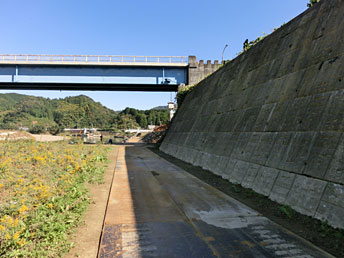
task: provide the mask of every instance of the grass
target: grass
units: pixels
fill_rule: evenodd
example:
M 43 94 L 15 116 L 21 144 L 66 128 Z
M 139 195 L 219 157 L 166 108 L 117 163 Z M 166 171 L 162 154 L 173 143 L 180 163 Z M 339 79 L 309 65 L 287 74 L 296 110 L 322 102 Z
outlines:
M 285 214 L 283 215 L 287 216 L 287 218 L 292 219 L 294 216 L 296 212 L 291 207 L 287 205 L 282 205 L 281 207 L 280 205 L 280 210 Z
M 69 239 L 70 235 L 79 223 L 90 202 L 86 183 L 102 183 L 107 152 L 108 148 L 101 146 L 79 145 L 69 145 L 65 142 L 51 143 L 39 143 L 32 141 L 1 141 L 0 146 L 0 257 L 60 257 L 68 251 L 72 245 Z

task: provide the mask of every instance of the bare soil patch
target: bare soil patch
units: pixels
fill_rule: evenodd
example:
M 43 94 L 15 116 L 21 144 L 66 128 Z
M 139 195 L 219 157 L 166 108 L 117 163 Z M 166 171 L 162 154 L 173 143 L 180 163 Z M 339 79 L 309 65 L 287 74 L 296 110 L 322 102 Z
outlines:
M 32 135 L 29 133 L 24 131 L 10 130 L 0 130 L 0 140 L 11 140 L 28 139 L 34 139 Z
M 13 130 L 0 130 L 0 140 L 23 140 L 23 139 L 40 141 L 42 142 L 61 141 L 67 139 L 67 137 L 63 136 L 58 136 L 46 134 L 31 134 L 25 131 Z
M 57 141 L 61 141 L 66 139 L 67 138 L 63 136 L 47 135 L 39 134 L 35 135 L 37 134 L 32 134 L 32 137 L 37 141 L 46 142 Z

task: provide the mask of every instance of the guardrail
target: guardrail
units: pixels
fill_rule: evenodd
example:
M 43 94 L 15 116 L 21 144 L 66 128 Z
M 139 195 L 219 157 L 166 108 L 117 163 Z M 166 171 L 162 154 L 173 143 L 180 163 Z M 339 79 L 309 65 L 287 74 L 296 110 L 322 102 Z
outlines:
M 21 55 L 9 54 L 0 54 L 0 63 L 55 63 L 78 64 L 82 63 L 87 64 L 154 64 L 188 64 L 188 57 L 184 56 L 131 56 L 103 55 L 27 55 L 19 54 Z

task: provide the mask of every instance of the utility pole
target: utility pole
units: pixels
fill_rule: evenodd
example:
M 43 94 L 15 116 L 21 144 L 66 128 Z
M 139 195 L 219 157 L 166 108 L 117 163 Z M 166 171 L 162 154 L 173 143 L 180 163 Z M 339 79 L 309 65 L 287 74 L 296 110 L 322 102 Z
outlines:
M 224 64 L 224 54 L 225 50 L 228 46 L 228 44 L 226 44 L 223 50 L 222 55 L 222 64 Z

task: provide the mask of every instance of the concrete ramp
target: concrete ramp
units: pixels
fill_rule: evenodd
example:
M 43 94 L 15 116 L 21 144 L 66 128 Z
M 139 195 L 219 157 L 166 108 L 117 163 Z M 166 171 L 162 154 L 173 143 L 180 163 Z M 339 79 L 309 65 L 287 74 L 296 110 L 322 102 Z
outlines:
M 161 146 L 160 150 L 182 160 L 211 171 L 234 183 L 240 184 L 283 204 L 290 206 L 301 213 L 329 222 L 332 226 L 344 228 L 344 46 L 344 0 L 323 0 L 288 23 L 247 51 L 201 82 L 195 88 L 184 100 Z
M 308 258 L 317 257 L 322 258 L 331 256 L 275 224 L 255 211 L 194 177 L 181 169 L 160 158 L 152 152 L 143 147 L 129 146 L 121 146 L 119 152 L 105 220 L 99 253 L 99 258 L 130 258 L 149 257 L 180 258 L 241 257 L 281 257 Z

